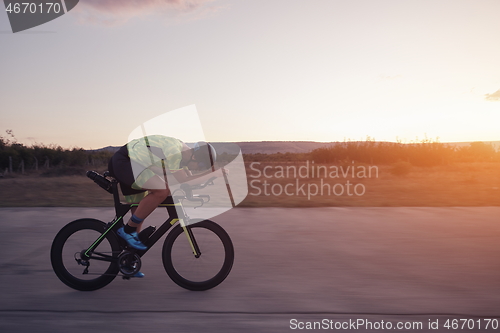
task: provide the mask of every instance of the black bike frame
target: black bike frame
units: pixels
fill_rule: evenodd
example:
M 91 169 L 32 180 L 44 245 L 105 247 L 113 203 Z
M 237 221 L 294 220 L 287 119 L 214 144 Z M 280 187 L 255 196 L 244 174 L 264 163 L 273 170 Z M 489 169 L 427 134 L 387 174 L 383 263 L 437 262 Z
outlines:
M 182 207 L 181 200 L 186 198 L 183 196 L 169 196 L 165 201 L 157 207 L 166 207 L 169 217 L 148 239 L 145 244 L 149 248 L 145 250 L 140 250 L 130 249 L 131 252 L 135 252 L 141 257 L 150 250 L 155 243 L 176 223 L 179 222 L 185 233 L 194 255 L 197 259 L 201 253 L 190 227 L 186 226 L 185 222 L 189 220 Z M 111 230 L 117 230 L 124 225 L 123 218 L 133 206 L 137 208 L 138 204 L 124 204 L 120 202 L 118 190 L 117 182 L 113 180 L 112 185 L 116 216 L 113 221 L 109 222 L 105 230 L 93 244 L 86 250 L 82 253 L 82 257 L 104 261 L 114 261 L 118 258 L 116 257 L 93 252 Z M 91 255 L 96 253 L 99 257 Z M 181 214 L 179 217 L 179 211 Z

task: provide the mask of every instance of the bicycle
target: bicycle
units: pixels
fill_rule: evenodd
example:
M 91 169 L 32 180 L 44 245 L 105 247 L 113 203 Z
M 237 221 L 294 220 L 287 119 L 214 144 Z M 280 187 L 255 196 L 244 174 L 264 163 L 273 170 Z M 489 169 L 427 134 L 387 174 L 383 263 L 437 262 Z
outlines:
M 198 202 L 201 206 L 210 200 L 210 196 L 193 194 L 193 190 L 202 189 L 212 184 L 216 177 L 211 178 L 203 184 L 195 185 L 182 184 L 181 189 L 184 194 L 170 196 L 158 207 L 166 207 L 169 217 L 159 228 L 149 226 L 139 234 L 140 239 L 148 248 L 143 251 L 132 249 L 116 232 L 123 224 L 123 219 L 130 209 L 139 204 L 125 204 L 120 202 L 118 191 L 118 182 L 107 173 L 101 175 L 94 171 L 89 171 L 86 175 L 103 188 L 113 195 L 116 216 L 109 224 L 96 219 L 79 219 L 69 223 L 60 230 L 53 241 L 51 249 L 51 264 L 56 275 L 66 285 L 79 291 L 90 291 L 99 289 L 107 285 L 120 275 L 125 279 L 131 279 L 141 269 L 141 257 L 149 251 L 168 230 L 172 228 L 165 238 L 162 251 L 162 259 L 164 268 L 169 277 L 179 286 L 189 290 L 198 291 L 208 290 L 220 284 L 230 273 L 234 260 L 234 250 L 232 242 L 228 234 L 221 226 L 210 220 L 191 220 L 182 206 L 182 200 Z M 187 237 L 179 237 L 182 233 Z

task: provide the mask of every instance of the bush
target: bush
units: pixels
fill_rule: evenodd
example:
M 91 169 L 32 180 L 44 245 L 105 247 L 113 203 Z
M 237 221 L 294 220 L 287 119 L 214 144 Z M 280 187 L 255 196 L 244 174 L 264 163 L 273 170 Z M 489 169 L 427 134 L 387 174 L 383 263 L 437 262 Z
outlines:
M 62 167 L 58 168 L 52 168 L 42 173 L 40 176 L 47 177 L 51 177 L 70 176 L 82 176 L 86 175 L 86 171 L 84 168 L 80 167 Z

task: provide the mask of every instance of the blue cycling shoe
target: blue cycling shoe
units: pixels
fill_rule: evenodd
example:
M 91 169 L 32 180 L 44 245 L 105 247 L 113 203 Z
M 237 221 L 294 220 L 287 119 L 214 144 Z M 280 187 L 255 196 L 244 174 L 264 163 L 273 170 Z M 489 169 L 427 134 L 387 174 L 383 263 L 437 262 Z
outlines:
M 134 275 L 132 277 L 142 278 L 146 275 L 145 274 L 139 271 L 140 272 L 138 272 Z
M 140 250 L 145 250 L 148 248 L 139 240 L 138 235 L 137 231 L 130 234 L 129 234 L 124 231 L 124 227 L 120 227 L 122 228 L 118 229 L 117 234 L 127 242 L 129 246 L 130 246 L 135 249 Z

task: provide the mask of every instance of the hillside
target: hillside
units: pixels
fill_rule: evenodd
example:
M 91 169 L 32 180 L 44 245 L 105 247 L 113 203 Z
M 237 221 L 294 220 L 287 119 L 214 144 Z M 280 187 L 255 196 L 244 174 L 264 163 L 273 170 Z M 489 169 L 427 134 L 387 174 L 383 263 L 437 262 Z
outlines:
M 293 153 L 306 153 L 318 148 L 325 147 L 332 145 L 334 143 L 326 143 L 307 141 L 264 141 L 260 142 L 256 141 L 257 142 L 235 142 L 241 149 L 244 154 L 256 154 L 254 153 L 272 154 L 280 152 L 284 153 L 288 152 Z M 120 147 L 109 146 L 102 148 L 94 151 L 105 151 L 116 152 Z M 219 151 L 218 147 L 224 147 L 225 143 L 221 142 L 212 142 L 218 151 Z
M 315 149 L 331 146 L 340 143 L 338 142 L 329 142 L 331 143 L 308 141 L 255 141 L 251 142 L 235 142 L 241 149 L 244 154 L 253 154 L 260 153 L 264 154 L 285 153 L 308 153 Z M 468 146 L 471 142 L 454 142 L 452 143 L 444 143 L 450 145 L 459 147 L 464 146 Z M 113 152 L 117 151 L 119 147 L 108 146 L 94 151 L 104 151 L 102 150 Z M 485 141 L 484 143 L 493 145 L 496 149 L 500 149 L 500 141 Z M 225 143 L 217 142 L 213 142 L 215 146 L 223 147 Z
M 321 148 L 333 145 L 335 143 L 327 143 L 307 141 L 264 141 L 260 142 L 237 142 L 237 144 L 241 149 L 244 154 L 250 154 L 261 153 L 265 154 L 284 153 L 306 153 L 318 148 Z

